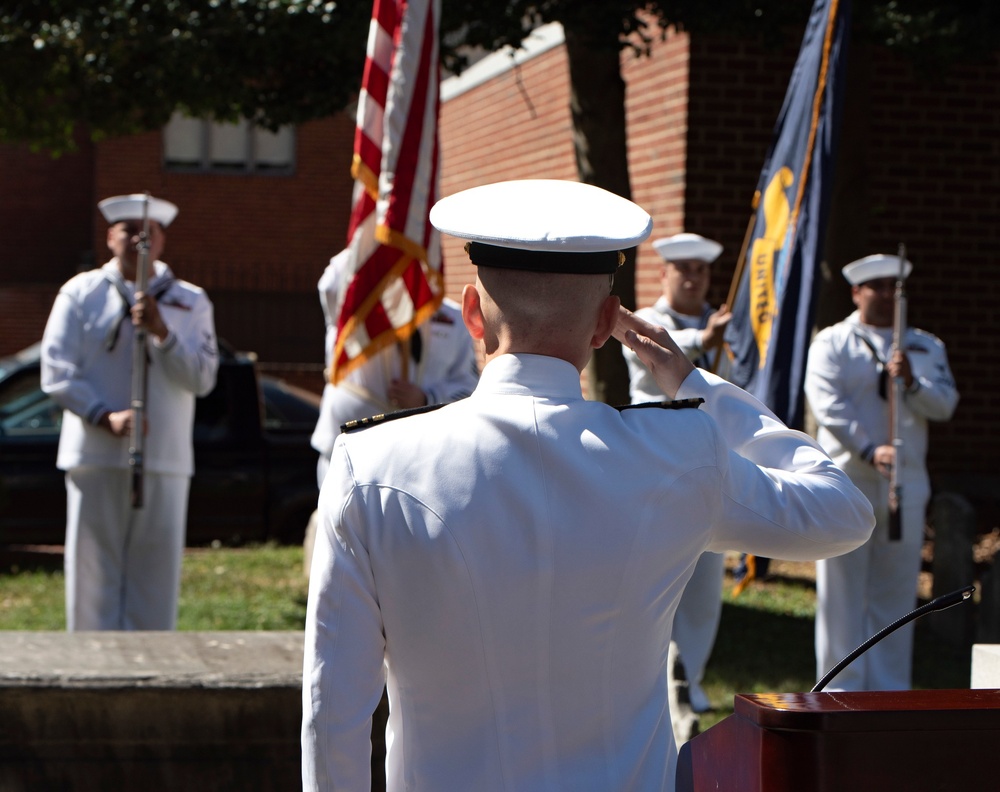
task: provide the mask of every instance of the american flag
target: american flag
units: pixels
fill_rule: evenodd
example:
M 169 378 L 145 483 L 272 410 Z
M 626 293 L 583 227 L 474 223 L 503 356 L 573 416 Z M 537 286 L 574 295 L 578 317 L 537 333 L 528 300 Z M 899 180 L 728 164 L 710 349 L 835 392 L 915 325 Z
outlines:
M 439 235 L 427 218 L 438 191 L 439 152 L 437 131 L 439 110 L 438 27 L 440 0 L 374 0 L 364 72 L 358 104 L 352 171 L 355 181 L 344 268 L 338 272 L 337 334 L 331 361 L 330 379 L 334 384 L 386 346 L 408 339 L 417 327 L 437 310 L 443 298 L 443 277 Z

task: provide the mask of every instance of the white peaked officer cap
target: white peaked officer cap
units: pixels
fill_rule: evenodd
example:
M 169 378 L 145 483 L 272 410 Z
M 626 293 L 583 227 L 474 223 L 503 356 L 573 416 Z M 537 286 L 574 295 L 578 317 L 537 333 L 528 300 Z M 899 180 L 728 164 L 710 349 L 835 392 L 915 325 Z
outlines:
M 569 274 L 615 273 L 622 260 L 621 251 L 636 246 L 648 238 L 652 229 L 652 217 L 635 203 L 596 186 L 569 181 L 537 179 L 505 181 L 468 189 L 438 201 L 430 210 L 430 221 L 440 231 L 469 241 L 467 248 L 472 262 L 478 266 Z
M 900 259 L 897 255 L 875 254 L 850 263 L 842 268 L 843 275 L 851 285 L 859 285 L 875 279 L 888 278 L 898 278 L 900 271 Z M 905 259 L 903 267 L 903 278 L 908 278 L 912 270 L 912 263 Z
M 143 216 L 144 206 L 147 196 L 143 194 L 131 194 L 106 198 L 98 203 L 98 207 L 108 223 L 112 225 L 125 220 L 141 220 Z M 178 212 L 178 207 L 171 202 L 148 196 L 148 218 L 157 222 L 161 227 L 166 228 L 175 218 Z
M 680 233 L 670 237 L 658 239 L 652 242 L 653 247 L 665 261 L 685 261 L 690 260 L 711 263 L 715 261 L 722 252 L 723 246 L 717 242 L 693 233 Z

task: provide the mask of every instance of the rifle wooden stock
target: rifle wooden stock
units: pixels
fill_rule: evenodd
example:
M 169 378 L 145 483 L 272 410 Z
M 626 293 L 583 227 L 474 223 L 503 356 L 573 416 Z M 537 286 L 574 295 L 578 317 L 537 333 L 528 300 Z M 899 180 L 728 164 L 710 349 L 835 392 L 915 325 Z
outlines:
M 145 411 L 147 372 L 147 332 L 144 327 L 136 326 L 134 332 L 132 352 L 131 395 L 130 405 L 132 414 L 129 454 L 129 463 L 131 474 L 130 502 L 133 508 L 140 509 L 143 505 Z M 142 229 L 137 249 L 136 293 L 145 293 L 148 285 L 149 218 L 148 213 L 149 194 L 146 193 L 143 204 Z
M 899 541 L 902 536 L 902 489 L 901 478 L 903 454 L 903 441 L 901 435 L 901 413 L 905 384 L 901 376 L 891 377 L 889 400 L 890 430 L 891 443 L 895 452 L 893 464 L 890 469 L 888 506 L 889 516 L 888 535 L 890 541 Z M 905 261 L 905 246 L 901 243 L 898 250 L 899 266 L 894 295 L 894 310 L 892 354 L 897 350 L 903 350 L 904 338 L 906 326 Z

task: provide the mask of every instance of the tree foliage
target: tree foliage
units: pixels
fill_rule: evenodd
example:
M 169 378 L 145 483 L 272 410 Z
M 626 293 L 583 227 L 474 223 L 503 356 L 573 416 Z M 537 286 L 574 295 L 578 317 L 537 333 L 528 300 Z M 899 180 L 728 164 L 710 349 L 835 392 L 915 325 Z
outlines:
M 96 139 L 159 128 L 175 109 L 223 121 L 250 118 L 269 128 L 321 118 L 343 109 L 353 98 L 360 83 L 372 0 L 95 0 L 11 0 L 0 5 L 0 140 L 30 143 L 35 148 L 59 151 L 72 148 L 75 129 L 80 128 Z M 773 37 L 801 26 L 810 11 L 807 0 L 512 0 L 442 0 L 443 64 L 460 72 L 468 45 L 493 51 L 505 45 L 516 46 L 538 24 L 557 20 L 577 32 L 586 30 L 592 45 L 647 53 L 657 31 L 671 25 L 693 32 L 722 32 Z M 860 35 L 933 63 L 994 52 L 1000 25 L 1000 5 L 993 0 L 855 0 L 855 18 Z
M 535 25 L 553 21 L 602 32 L 638 55 L 647 54 L 656 32 L 671 26 L 688 32 L 761 36 L 766 41 L 773 41 L 793 30 L 799 32 L 810 11 L 811 0 L 650 0 L 510 0 L 498 3 L 484 3 L 479 0 L 444 0 L 443 29 L 460 35 L 466 43 L 492 51 L 506 45 L 515 47 Z M 983 57 L 997 52 L 1000 29 L 1000 4 L 993 0 L 853 0 L 854 35 L 904 54 L 920 62 L 938 64 Z M 448 67 L 462 68 L 462 52 L 443 50 Z
M 75 0 L 18 0 L 0 8 L 0 138 L 58 152 L 73 147 L 73 131 L 78 125 L 96 138 L 132 133 L 162 127 L 175 109 L 228 122 L 246 116 L 271 129 L 329 115 L 343 108 L 357 91 L 364 59 L 365 37 L 371 6 L 366 2 L 335 3 L 318 0 L 108 0 L 83 4 Z
M 982 58 L 996 53 L 1000 47 L 997 40 L 1000 33 L 1000 5 L 994 0 L 883 0 L 879 2 L 856 2 L 854 8 L 857 31 L 868 40 L 906 55 L 924 66 L 939 66 L 961 61 Z

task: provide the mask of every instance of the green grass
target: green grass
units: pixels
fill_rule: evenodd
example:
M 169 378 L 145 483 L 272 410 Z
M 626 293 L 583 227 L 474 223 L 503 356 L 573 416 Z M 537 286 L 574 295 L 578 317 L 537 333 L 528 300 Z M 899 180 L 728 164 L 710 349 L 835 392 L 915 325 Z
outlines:
M 285 547 L 270 544 L 245 548 L 211 548 L 188 550 L 183 560 L 181 594 L 178 611 L 178 629 L 193 631 L 229 630 L 299 630 L 304 626 L 307 581 L 303 572 L 303 551 L 301 547 Z M 8 564 L 0 569 L 0 630 L 65 630 L 64 586 L 60 556 Z
M 0 575 L 0 629 L 11 630 L 65 630 L 65 616 L 63 592 L 63 576 L 61 571 L 52 571 L 45 568 L 26 568 L 16 564 L 5 568 Z
M 247 549 L 211 549 L 189 552 L 185 555 L 177 627 L 182 630 L 301 630 L 304 625 L 308 583 L 304 574 L 302 547 L 288 547 L 268 544 Z

